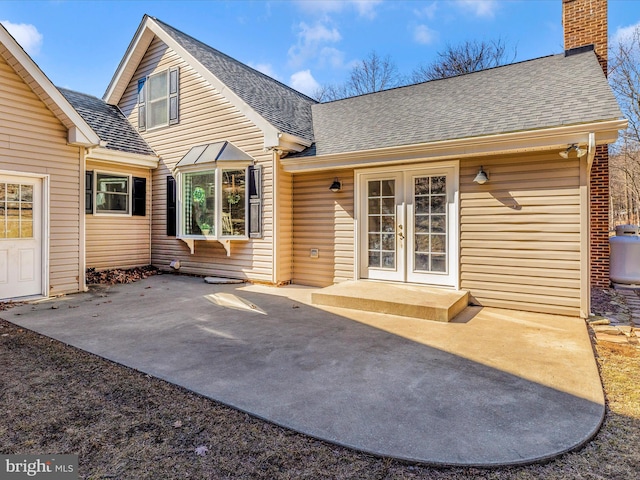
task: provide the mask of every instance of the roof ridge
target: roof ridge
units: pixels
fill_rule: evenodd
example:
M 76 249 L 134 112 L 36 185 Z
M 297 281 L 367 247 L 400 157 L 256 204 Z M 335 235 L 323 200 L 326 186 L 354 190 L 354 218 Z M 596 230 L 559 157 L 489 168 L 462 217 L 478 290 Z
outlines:
M 273 82 L 305 99 L 309 100 L 314 103 L 319 103 L 318 101 L 272 77 L 254 68 L 219 50 L 188 34 L 179 29 L 172 26 L 156 17 L 150 17 L 155 21 L 170 29 L 175 31 L 187 37 L 196 42 L 205 48 L 212 51 L 221 56 L 233 62 L 240 67 Z
M 454 79 L 482 73 L 508 67 L 558 56 L 565 56 L 565 52 L 562 52 L 543 56 L 495 66 L 471 72 L 460 73 L 460 74 L 418 82 L 397 86 L 382 90 L 355 95 L 352 96 L 320 103 L 323 105 L 367 96 L 411 87 Z M 574 54 L 579 54 L 587 52 L 591 50 L 587 50 L 583 52 L 574 52 Z

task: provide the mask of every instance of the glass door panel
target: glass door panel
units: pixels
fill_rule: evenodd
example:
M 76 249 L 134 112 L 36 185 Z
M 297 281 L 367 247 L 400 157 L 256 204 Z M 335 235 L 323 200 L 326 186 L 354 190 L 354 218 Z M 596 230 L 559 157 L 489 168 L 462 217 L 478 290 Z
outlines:
M 414 177 L 413 201 L 415 213 L 413 217 L 415 238 L 413 251 L 414 259 L 413 272 L 432 272 L 447 273 L 447 247 L 446 176 L 437 176 L 428 176 Z
M 360 242 L 360 274 L 362 278 L 402 281 L 404 277 L 404 258 L 403 237 L 401 233 L 401 226 L 404 213 L 399 207 L 402 201 L 403 179 L 401 175 L 395 174 L 365 175 L 360 184 L 361 205 Z
M 367 217 L 368 231 L 368 267 L 373 268 L 389 269 L 396 270 L 396 215 L 395 200 L 396 184 L 394 178 L 384 180 L 370 180 L 367 187 L 368 195 L 367 199 L 368 207 Z

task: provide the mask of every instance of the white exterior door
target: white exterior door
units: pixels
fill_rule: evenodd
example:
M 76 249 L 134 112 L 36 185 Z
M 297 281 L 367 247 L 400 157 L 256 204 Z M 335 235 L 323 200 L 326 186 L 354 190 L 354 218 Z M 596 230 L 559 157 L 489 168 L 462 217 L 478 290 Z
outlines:
M 358 174 L 359 202 L 359 278 L 458 287 L 458 231 L 457 190 L 458 178 L 456 166 L 437 166 L 398 171 L 383 170 L 372 172 L 362 172 Z
M 10 176 L 0 175 L 0 299 L 9 299 L 43 294 L 42 258 L 42 179 L 38 178 Z

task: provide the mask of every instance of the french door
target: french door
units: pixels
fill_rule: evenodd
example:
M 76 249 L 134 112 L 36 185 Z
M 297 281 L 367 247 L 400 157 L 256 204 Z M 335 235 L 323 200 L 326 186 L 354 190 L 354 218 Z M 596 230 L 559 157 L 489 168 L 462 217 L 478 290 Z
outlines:
M 458 230 L 457 201 L 457 169 L 453 166 L 394 171 L 384 170 L 358 173 L 359 205 L 359 278 L 449 286 L 457 287 L 457 234 Z

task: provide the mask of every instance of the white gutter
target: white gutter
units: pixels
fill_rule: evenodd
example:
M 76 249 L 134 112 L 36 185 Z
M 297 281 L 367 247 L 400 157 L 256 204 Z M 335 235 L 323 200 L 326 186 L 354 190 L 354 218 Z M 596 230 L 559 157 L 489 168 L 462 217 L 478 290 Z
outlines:
M 332 169 L 362 167 L 384 164 L 405 163 L 440 160 L 455 158 L 475 157 L 501 154 L 530 152 L 565 148 L 570 144 L 589 144 L 591 135 L 595 144 L 606 144 L 615 142 L 618 137 L 618 131 L 627 128 L 627 120 L 616 119 L 607 121 L 537 130 L 432 142 L 412 145 L 388 147 L 377 149 L 307 157 L 280 159 L 286 172 L 306 172 Z
M 123 152 L 121 151 L 108 149 L 103 147 L 97 147 L 90 150 L 87 156 L 88 159 L 93 160 L 119 164 L 127 166 L 135 166 L 153 169 L 157 168 L 159 163 L 159 157 L 151 155 L 147 155 Z

